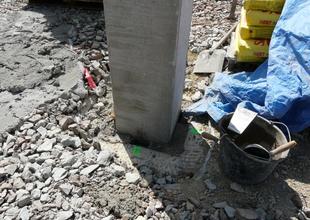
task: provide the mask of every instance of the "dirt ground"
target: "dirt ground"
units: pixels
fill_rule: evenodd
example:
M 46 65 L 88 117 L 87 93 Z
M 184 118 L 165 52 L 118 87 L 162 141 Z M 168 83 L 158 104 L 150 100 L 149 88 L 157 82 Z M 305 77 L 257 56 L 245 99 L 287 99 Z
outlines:
M 19 2 L 3 0 L 0 4 L 0 174 L 0 219 L 60 219 L 99 219 L 103 220 L 120 219 L 161 219 L 190 220 L 262 219 L 270 220 L 295 219 L 306 220 L 310 218 L 310 129 L 292 136 L 299 144 L 264 182 L 256 185 L 240 185 L 233 182 L 225 176 L 219 166 L 220 146 L 212 141 L 205 141 L 195 131 L 189 122 L 193 120 L 203 125 L 205 130 L 218 137 L 220 136 L 217 126 L 213 124 L 208 116 L 193 118 L 181 117 L 172 141 L 168 145 L 158 146 L 142 146 L 133 142 L 129 137 L 118 134 L 114 127 L 112 92 L 108 65 L 109 61 L 104 28 L 103 11 L 101 6 L 90 7 L 85 5 L 41 4 L 29 5 Z M 193 64 L 197 56 L 196 52 L 209 47 L 226 32 L 235 21 L 225 20 L 229 12 L 229 1 L 195 0 L 190 48 L 183 101 L 183 109 L 194 101 L 212 81 L 212 75 L 192 75 Z M 98 88 L 94 91 L 89 90 L 85 81 L 81 80 L 81 72 L 77 65 L 78 60 L 90 69 Z M 225 22 L 217 22 L 221 15 Z M 240 10 L 240 4 L 237 9 L 237 16 Z

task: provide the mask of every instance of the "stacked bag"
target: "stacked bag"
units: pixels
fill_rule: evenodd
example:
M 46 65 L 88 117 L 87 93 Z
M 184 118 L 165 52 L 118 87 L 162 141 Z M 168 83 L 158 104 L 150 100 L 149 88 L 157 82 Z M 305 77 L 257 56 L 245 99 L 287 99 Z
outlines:
M 236 31 L 235 40 L 236 56 L 238 62 L 260 62 L 264 60 L 268 56 L 269 44 L 272 33 L 277 22 L 280 16 L 285 0 L 244 0 L 242 9 L 241 14 L 241 19 Z

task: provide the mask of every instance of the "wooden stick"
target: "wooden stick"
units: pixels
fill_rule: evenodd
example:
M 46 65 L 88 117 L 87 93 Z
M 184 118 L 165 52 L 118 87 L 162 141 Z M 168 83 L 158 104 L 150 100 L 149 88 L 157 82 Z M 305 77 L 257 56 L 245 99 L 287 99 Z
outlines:
M 235 19 L 235 13 L 237 4 L 237 0 L 232 0 L 231 5 L 231 9 L 230 14 L 228 18 L 229 19 L 233 19 L 231 20 Z
M 232 27 L 223 37 L 222 39 L 221 37 L 221 40 L 217 42 L 215 46 L 210 49 L 209 52 L 211 55 L 214 51 L 214 50 L 221 46 L 227 39 L 236 28 L 238 24 L 238 22 L 236 22 Z

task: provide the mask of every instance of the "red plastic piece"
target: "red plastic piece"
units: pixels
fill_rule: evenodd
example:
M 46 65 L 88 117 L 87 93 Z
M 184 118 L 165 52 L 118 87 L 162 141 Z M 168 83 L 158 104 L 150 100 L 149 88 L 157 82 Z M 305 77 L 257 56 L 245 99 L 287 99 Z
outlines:
M 88 83 L 88 85 L 91 89 L 95 89 L 96 87 L 96 85 L 93 79 L 93 78 L 90 73 L 88 69 L 84 67 L 83 71 L 83 75 L 84 74 L 86 79 Z

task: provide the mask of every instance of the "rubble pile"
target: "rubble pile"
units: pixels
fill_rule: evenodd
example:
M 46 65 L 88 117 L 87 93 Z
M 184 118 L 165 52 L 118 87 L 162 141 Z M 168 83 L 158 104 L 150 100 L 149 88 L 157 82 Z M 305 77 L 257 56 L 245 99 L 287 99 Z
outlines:
M 100 87 L 109 93 L 103 95 L 99 95 L 86 89 L 83 82 L 74 87 L 72 91 L 63 93 L 59 98 L 43 105 L 37 109 L 30 115 L 24 119 L 24 123 L 12 133 L 3 134 L 0 144 L 1 153 L 0 172 L 1 184 L 0 188 L 1 194 L 0 219 L 13 219 L 18 216 L 22 219 L 104 219 L 112 219 L 127 216 L 127 219 L 133 219 L 145 213 L 150 201 L 154 203 L 157 208 L 147 211 L 148 215 L 156 214 L 160 217 L 166 217 L 165 213 L 159 211 L 164 209 L 160 202 L 151 197 L 152 191 L 149 187 L 148 182 L 142 180 L 138 172 L 130 169 L 122 164 L 115 154 L 109 149 L 109 145 L 102 144 L 102 140 L 110 140 L 115 133 L 111 112 L 112 106 L 111 89 L 101 82 L 106 82 L 102 79 L 99 83 Z M 148 170 L 150 176 L 153 172 Z

